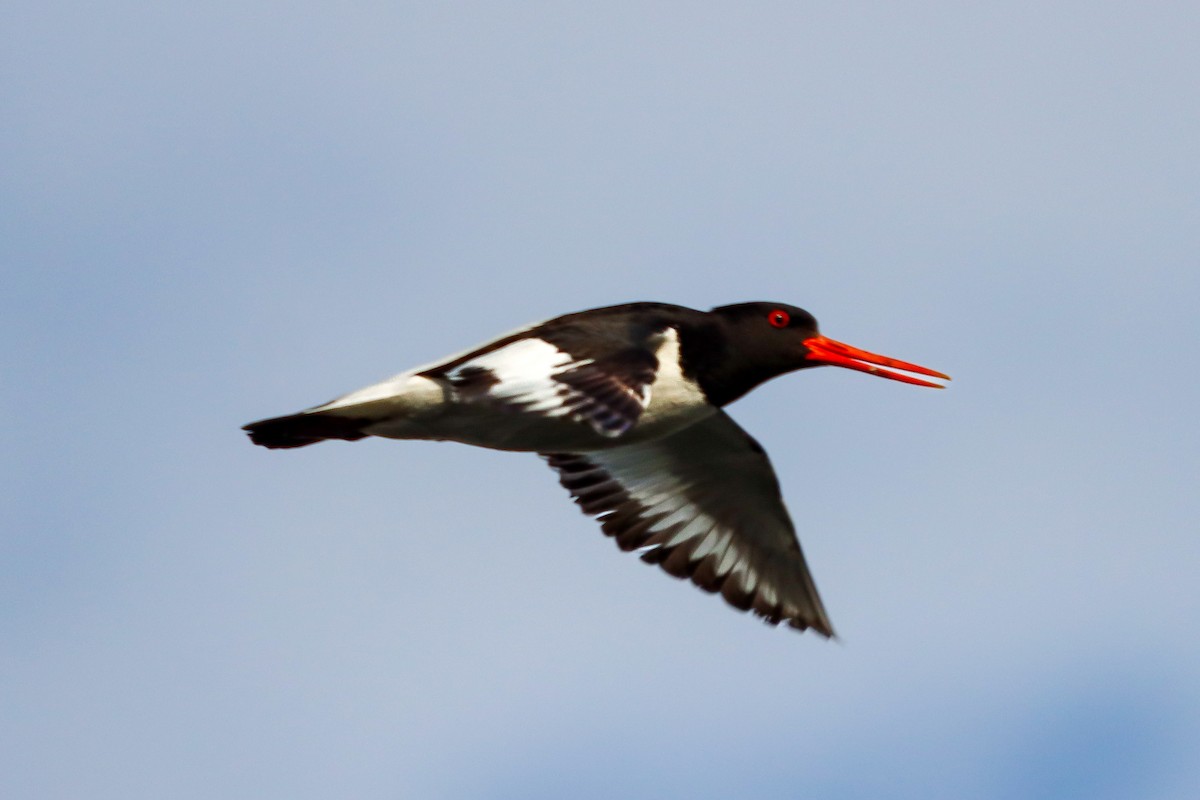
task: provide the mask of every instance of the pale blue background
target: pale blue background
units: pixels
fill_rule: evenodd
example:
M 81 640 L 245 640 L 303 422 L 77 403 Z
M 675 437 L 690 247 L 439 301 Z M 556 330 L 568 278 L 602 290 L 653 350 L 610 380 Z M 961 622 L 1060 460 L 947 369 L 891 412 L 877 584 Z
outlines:
M 1194 2 L 884 3 L 61 3 L 9 1 L 0 12 L 0 210 L 3 502 L 0 572 L 0 796 L 7 798 L 1052 798 L 1190 800 L 1200 797 L 1200 435 L 1200 334 L 1200 12 Z M 826 369 L 777 380 L 732 409 L 770 450 L 841 641 L 768 629 L 617 551 L 575 508 L 537 458 L 445 445 L 373 441 L 278 453 L 250 447 L 237 428 L 251 419 L 295 410 L 544 316 L 643 298 L 701 306 L 771 298 L 808 307 L 833 338 L 951 372 L 956 381 L 941 393 Z

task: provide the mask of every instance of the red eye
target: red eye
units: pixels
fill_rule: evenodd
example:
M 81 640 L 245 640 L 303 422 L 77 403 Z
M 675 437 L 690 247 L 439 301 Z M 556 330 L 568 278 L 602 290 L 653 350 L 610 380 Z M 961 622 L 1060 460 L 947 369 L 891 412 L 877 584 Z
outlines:
M 790 321 L 790 317 L 788 313 L 781 309 L 775 309 L 768 314 L 768 321 L 771 326 L 778 328 L 786 328 Z

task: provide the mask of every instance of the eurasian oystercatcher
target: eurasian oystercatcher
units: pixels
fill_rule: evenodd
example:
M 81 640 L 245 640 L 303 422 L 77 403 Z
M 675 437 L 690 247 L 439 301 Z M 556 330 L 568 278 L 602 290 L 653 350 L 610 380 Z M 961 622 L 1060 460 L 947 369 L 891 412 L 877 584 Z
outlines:
M 752 611 L 767 622 L 832 636 L 833 630 L 808 569 L 767 454 L 722 409 L 768 379 L 804 368 L 831 364 L 921 386 L 942 387 L 914 375 L 950 380 L 940 372 L 860 350 L 822 336 L 811 313 L 780 303 L 737 303 L 703 312 L 675 305 L 641 302 L 568 314 L 510 333 L 464 353 L 398 375 L 297 414 L 258 421 L 245 426 L 253 443 L 270 448 L 294 448 L 329 439 L 357 440 L 371 435 L 399 439 L 447 440 L 502 450 L 538 452 L 558 474 L 561 484 L 622 550 L 639 550 L 642 559 L 709 592 L 718 592 L 735 608 Z

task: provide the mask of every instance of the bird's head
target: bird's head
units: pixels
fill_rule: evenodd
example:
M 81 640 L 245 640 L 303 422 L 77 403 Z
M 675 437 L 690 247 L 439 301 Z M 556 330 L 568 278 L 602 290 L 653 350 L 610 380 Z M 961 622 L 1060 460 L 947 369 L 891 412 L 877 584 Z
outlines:
M 737 348 L 742 357 L 766 378 L 813 366 L 837 366 L 865 372 L 877 376 L 920 386 L 943 388 L 943 384 L 914 377 L 918 374 L 949 381 L 949 376 L 921 366 L 872 353 L 828 338 L 820 334 L 816 319 L 805 310 L 782 303 L 757 302 L 724 306 L 712 309 L 712 313 L 720 319 L 732 344 Z

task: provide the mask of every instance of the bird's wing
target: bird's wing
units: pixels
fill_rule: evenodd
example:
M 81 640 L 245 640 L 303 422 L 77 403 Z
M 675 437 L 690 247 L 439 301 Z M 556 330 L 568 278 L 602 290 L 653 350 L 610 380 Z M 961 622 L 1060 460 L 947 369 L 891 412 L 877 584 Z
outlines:
M 607 343 L 607 347 L 592 347 L 591 351 L 567 350 L 541 336 L 529 336 L 505 343 L 493 349 L 475 353 L 423 373 L 447 383 L 461 401 L 491 403 L 511 411 L 550 417 L 563 417 L 586 423 L 605 437 L 618 437 L 634 426 L 650 400 L 650 388 L 659 367 L 655 353 L 662 334 L 651 334 L 638 343 L 627 340 Z
M 782 498 L 776 476 L 762 447 L 722 411 L 712 416 L 666 438 L 582 454 L 543 454 L 584 512 L 599 519 L 604 533 L 614 538 L 621 550 L 644 550 L 641 557 L 679 578 L 689 577 L 699 588 L 722 595 L 735 608 L 750 610 L 773 625 L 783 622 L 799 630 L 810 628 L 828 637 L 833 631 L 810 574 Z

